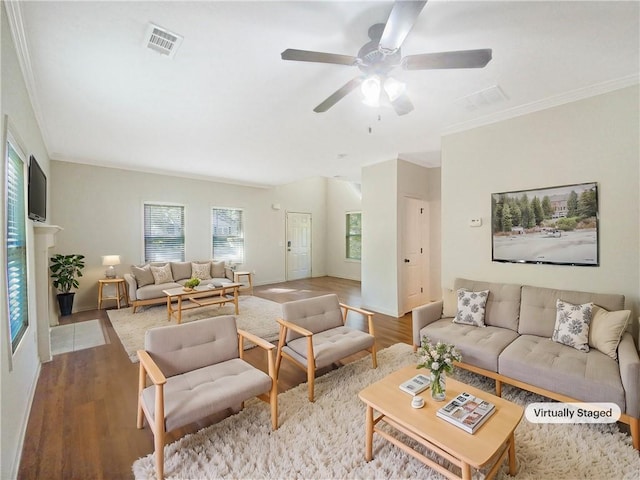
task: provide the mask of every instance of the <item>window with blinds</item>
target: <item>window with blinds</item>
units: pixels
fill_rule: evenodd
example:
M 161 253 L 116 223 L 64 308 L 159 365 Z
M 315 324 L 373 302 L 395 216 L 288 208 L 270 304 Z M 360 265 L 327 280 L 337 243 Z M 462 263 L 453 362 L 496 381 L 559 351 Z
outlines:
M 179 261 L 185 261 L 184 206 L 163 204 L 144 203 L 144 238 L 145 262 Z
M 361 260 L 361 244 L 362 240 L 361 238 L 362 228 L 361 224 L 362 216 L 360 212 L 346 213 L 346 258 L 353 260 Z
M 7 147 L 6 174 L 6 257 L 7 291 L 8 319 L 10 324 L 10 334 L 12 353 L 15 351 L 28 326 L 27 258 L 26 241 L 25 187 L 25 163 L 9 140 Z
M 241 264 L 244 262 L 244 242 L 243 219 L 243 210 L 239 209 L 217 208 L 212 208 L 212 258 L 229 262 Z

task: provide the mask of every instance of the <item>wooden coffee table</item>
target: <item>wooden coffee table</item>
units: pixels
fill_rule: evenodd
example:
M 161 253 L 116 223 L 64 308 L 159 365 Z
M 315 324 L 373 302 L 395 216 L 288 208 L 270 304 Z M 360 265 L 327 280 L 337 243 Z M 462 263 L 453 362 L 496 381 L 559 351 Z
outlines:
M 518 405 L 450 378 L 446 380 L 446 401 L 436 402 L 431 398 L 429 389 L 420 395 L 425 399 L 425 406 L 419 410 L 411 407 L 412 396 L 399 389 L 399 385 L 417 374 L 416 366 L 408 366 L 367 387 L 359 393 L 359 397 L 366 405 L 366 430 L 365 457 L 367 461 L 372 460 L 373 434 L 376 433 L 448 478 L 457 479 L 471 479 L 471 468 L 479 469 L 488 466 L 492 466 L 485 478 L 490 479 L 496 474 L 506 456 L 509 460 L 509 474 L 514 476 L 516 472 L 514 432 L 522 417 L 524 409 Z M 462 392 L 467 392 L 495 404 L 496 412 L 472 435 L 435 416 L 437 409 Z M 462 473 L 461 477 L 405 444 L 392 435 L 378 427 L 379 422 L 384 422 L 460 468 Z M 380 414 L 375 419 L 374 410 Z
M 235 315 L 239 314 L 238 300 L 239 288 L 243 285 L 240 283 L 227 283 L 220 287 L 210 287 L 206 284 L 197 287 L 190 291 L 186 291 L 181 287 L 163 290 L 163 292 L 167 297 L 167 308 L 168 322 L 174 315 L 179 325 L 181 322 L 182 311 L 212 305 L 223 305 L 227 303 L 234 303 L 235 307 Z M 177 304 L 174 309 L 173 302 L 177 300 Z

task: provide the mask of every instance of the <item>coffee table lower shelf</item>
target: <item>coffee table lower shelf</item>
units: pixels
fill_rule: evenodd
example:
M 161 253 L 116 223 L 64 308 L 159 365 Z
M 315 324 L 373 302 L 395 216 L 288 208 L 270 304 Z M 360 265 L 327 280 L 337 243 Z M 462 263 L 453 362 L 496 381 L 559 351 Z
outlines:
M 468 480 L 472 478 L 472 471 L 470 465 L 420 437 L 396 422 L 382 414 L 374 419 L 374 409 L 367 405 L 366 420 L 366 446 L 365 459 L 370 462 L 373 458 L 373 433 L 376 433 L 405 452 L 438 472 L 447 478 Z M 421 445 L 460 468 L 462 475 L 458 476 L 432 459 L 422 454 L 387 432 L 377 427 L 378 422 L 383 422 L 408 436 Z M 517 472 L 515 460 L 515 440 L 512 432 L 509 439 L 497 453 L 496 458 L 489 461 L 494 465 L 486 474 L 485 480 L 490 480 L 495 476 L 505 458 L 509 455 L 509 474 L 513 476 Z

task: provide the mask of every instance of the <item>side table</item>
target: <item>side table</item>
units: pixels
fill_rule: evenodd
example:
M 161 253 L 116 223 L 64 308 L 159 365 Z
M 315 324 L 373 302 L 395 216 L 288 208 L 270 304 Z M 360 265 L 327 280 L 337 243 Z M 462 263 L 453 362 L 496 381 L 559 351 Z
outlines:
M 128 306 L 128 297 L 125 280 L 122 278 L 106 278 L 104 279 L 99 279 L 98 294 L 98 309 L 102 309 L 102 302 L 105 300 L 117 300 L 117 308 L 120 309 L 121 305 L 121 299 L 125 306 Z M 103 290 L 105 285 L 113 285 L 115 289 L 115 295 L 111 296 L 103 296 Z
M 239 281 L 241 276 L 246 276 L 248 279 L 250 294 L 253 295 L 252 273 L 249 271 L 234 271 L 234 283 L 243 283 Z

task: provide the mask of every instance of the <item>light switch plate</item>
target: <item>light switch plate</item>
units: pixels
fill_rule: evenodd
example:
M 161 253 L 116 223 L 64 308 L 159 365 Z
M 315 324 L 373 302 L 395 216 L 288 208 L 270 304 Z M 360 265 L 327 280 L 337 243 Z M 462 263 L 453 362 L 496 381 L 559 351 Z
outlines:
M 472 227 L 480 227 L 482 224 L 482 219 L 480 218 L 472 218 L 474 219 L 470 219 L 469 224 Z

